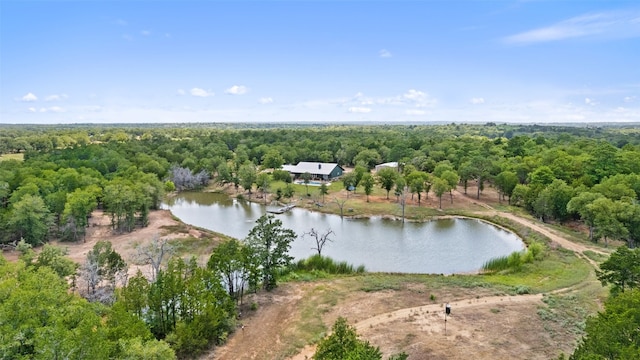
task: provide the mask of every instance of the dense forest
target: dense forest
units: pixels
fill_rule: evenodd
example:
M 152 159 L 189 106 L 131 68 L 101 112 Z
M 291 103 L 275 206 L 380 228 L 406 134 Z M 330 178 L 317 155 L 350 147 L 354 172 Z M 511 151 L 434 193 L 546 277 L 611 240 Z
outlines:
M 248 289 L 275 288 L 278 268 L 289 266 L 286 246 L 293 236 L 271 218 L 260 219 L 248 253 L 238 243 L 229 243 L 219 249 L 204 268 L 191 260 L 172 259 L 149 280 L 140 274 L 119 285 L 117 274 L 125 267 L 121 258 L 106 244 L 95 247 L 82 268 L 64 261 L 63 254 L 47 244 L 37 258 L 31 248 L 43 245 L 51 240 L 82 241 L 92 211 L 100 207 L 110 216 L 113 232 L 130 232 L 147 224 L 149 212 L 158 208 L 167 192 L 202 188 L 214 182 L 252 193 L 255 189 L 268 193 L 272 181 L 290 182 L 289 175 L 277 170 L 283 165 L 306 161 L 330 162 L 354 169 L 343 176 L 345 187 L 361 188 L 368 196 L 375 185 L 397 196 L 404 193 L 417 196 L 433 194 L 441 199 L 453 189 L 473 184 L 478 198 L 486 186 L 494 187 L 506 203 L 521 208 L 545 222 L 582 221 L 594 242 L 618 241 L 633 249 L 640 241 L 640 128 L 633 126 L 566 126 L 512 125 L 488 123 L 481 125 L 285 125 L 225 124 L 0 126 L 0 246 L 20 250 L 22 261 L 13 264 L 0 259 L 0 320 L 0 352 L 3 358 L 137 358 L 135 353 L 155 353 L 158 358 L 189 357 L 223 341 L 234 326 L 236 305 L 241 301 L 240 289 L 233 286 L 237 279 L 224 278 L 245 270 Z M 77 277 L 90 286 L 80 292 L 89 302 L 67 292 L 69 280 Z M 282 247 L 273 253 L 261 243 L 266 232 L 281 242 Z M 376 164 L 398 161 L 401 170 L 370 173 Z M 158 241 L 150 251 L 150 263 L 163 251 L 163 244 Z M 633 290 L 610 306 L 632 303 Z M 19 305 L 31 301 L 38 314 L 33 316 L 33 310 Z M 286 190 L 273 196 L 292 196 Z

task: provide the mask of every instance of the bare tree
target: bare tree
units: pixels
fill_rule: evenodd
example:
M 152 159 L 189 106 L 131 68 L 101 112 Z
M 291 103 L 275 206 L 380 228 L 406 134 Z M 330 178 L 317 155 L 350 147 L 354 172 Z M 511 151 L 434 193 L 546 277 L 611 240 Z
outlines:
M 303 234 L 303 237 L 307 235 L 314 239 L 317 247 L 311 248 L 318 252 L 318 255 L 321 255 L 321 252 L 327 242 L 331 242 L 334 240 L 329 237 L 336 234 L 329 227 L 324 233 L 320 233 L 312 227 L 310 231 Z
M 334 198 L 334 199 L 338 206 L 340 210 L 340 215 L 342 219 L 343 217 L 343 211 L 345 203 L 349 200 L 347 199 L 339 200 L 338 198 Z
M 102 278 L 99 273 L 100 268 L 97 259 L 88 255 L 86 263 L 81 267 L 81 278 L 86 282 L 87 286 L 87 298 L 93 298 L 96 292 L 96 288 L 102 280 Z
M 106 241 L 98 241 L 87 255 L 87 260 L 80 270 L 80 276 L 87 286 L 85 297 L 91 301 L 98 301 L 107 304 L 111 304 L 115 299 L 114 293 L 118 283 L 125 285 L 127 280 L 127 275 L 128 265 L 116 251 L 112 249 L 111 243 Z
M 148 245 L 144 246 L 138 247 L 135 257 L 136 264 L 141 265 L 150 265 L 152 269 L 152 282 L 156 280 L 162 264 L 163 259 L 167 256 L 171 256 L 175 251 L 175 247 L 169 244 L 167 239 L 161 239 L 155 234 L 154 237 Z

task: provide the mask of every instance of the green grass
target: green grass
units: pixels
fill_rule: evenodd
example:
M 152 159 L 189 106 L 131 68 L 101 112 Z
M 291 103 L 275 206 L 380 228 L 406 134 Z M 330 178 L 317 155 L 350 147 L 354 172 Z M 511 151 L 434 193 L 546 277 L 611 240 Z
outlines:
M 490 283 L 510 286 L 515 289 L 519 286 L 525 286 L 529 288 L 535 293 L 541 293 L 548 292 L 553 290 L 575 286 L 589 279 L 593 272 L 593 268 L 585 261 L 577 257 L 570 251 L 560 249 L 558 250 L 550 251 L 546 257 L 542 260 L 523 265 L 520 271 L 509 274 L 502 274 L 498 273 L 494 274 L 478 275 L 485 281 Z
M 363 265 L 355 267 L 345 261 L 339 262 L 334 261 L 332 258 L 325 256 L 317 255 L 317 254 L 305 259 L 300 260 L 291 267 L 293 271 L 323 271 L 329 274 L 343 274 L 362 273 L 366 271 Z
M 586 320 L 588 316 L 593 314 L 599 310 L 596 299 L 602 300 L 606 297 L 607 291 L 596 281 L 588 281 L 579 290 L 564 294 L 548 294 L 543 297 L 544 304 L 538 307 L 537 313 L 543 322 L 548 334 L 553 338 L 559 336 L 563 336 L 573 337 L 583 335 Z
M 582 253 L 590 259 L 598 263 L 601 263 L 605 261 L 609 258 L 609 256 L 589 250 L 585 251 Z
M 300 320 L 294 330 L 284 334 L 282 340 L 288 346 L 284 353 L 288 357 L 297 354 L 306 345 L 312 343 L 316 343 L 324 337 L 328 330 L 321 317 L 338 303 L 345 295 L 344 289 L 328 284 L 321 283 L 308 293 L 301 302 L 300 309 L 301 314 Z
M 8 160 L 12 160 L 23 161 L 24 159 L 24 154 L 22 153 L 12 153 L 10 154 L 0 154 L 0 161 Z
M 187 256 L 196 256 L 199 254 L 210 254 L 215 245 L 219 242 L 218 241 L 210 237 L 197 238 L 190 235 L 189 237 L 173 239 L 168 242 L 175 247 L 175 255 L 182 257 Z

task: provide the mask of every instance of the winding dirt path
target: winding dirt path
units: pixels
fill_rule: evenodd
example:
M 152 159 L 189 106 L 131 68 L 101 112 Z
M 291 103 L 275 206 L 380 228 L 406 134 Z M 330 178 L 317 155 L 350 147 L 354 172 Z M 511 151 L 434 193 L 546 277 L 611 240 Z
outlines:
M 608 253 L 594 247 L 591 247 L 568 240 L 554 230 L 528 219 L 520 217 L 508 212 L 498 210 L 485 203 L 472 199 L 467 196 L 460 193 L 456 190 L 455 192 L 459 195 L 457 198 L 478 205 L 488 210 L 490 215 L 494 215 L 506 218 L 525 226 L 549 238 L 553 242 L 564 248 L 574 252 L 577 256 L 586 260 L 595 268 L 597 268 L 598 264 L 590 258 L 584 255 L 584 251 L 590 251 L 604 255 L 609 255 Z M 481 214 L 487 215 L 487 212 L 482 212 Z
M 423 327 L 428 324 L 430 328 L 436 327 L 441 327 L 445 319 L 444 304 L 427 304 L 419 306 L 405 308 L 377 315 L 353 324 L 357 332 L 362 333 L 363 331 L 400 320 L 407 319 L 418 320 Z M 454 313 L 463 309 L 485 306 L 498 305 L 506 306 L 518 304 L 542 302 L 543 294 L 532 294 L 530 295 L 508 296 L 491 296 L 453 301 L 449 303 Z M 311 358 L 315 353 L 316 345 L 307 345 L 300 353 L 290 358 L 290 360 L 306 360 Z
M 487 204 L 479 201 L 475 201 L 455 190 L 456 198 L 486 208 L 487 212 L 480 212 L 484 215 L 495 215 L 503 217 L 518 223 L 544 235 L 560 246 L 573 252 L 579 257 L 584 259 L 597 269 L 598 264 L 583 253 L 587 250 L 606 255 L 607 253 L 595 248 L 572 242 L 556 232 L 542 225 L 507 212 L 499 211 Z M 427 304 L 420 306 L 404 308 L 376 315 L 355 323 L 354 326 L 359 333 L 374 328 L 404 319 L 414 319 L 418 317 L 429 318 L 430 322 L 426 320 L 422 324 L 442 324 L 442 320 L 446 321 L 444 313 L 444 304 Z M 490 296 L 456 300 L 449 303 L 453 309 L 457 310 L 495 305 L 536 304 L 541 304 L 543 294 L 532 294 L 530 295 L 506 296 Z M 294 360 L 308 360 L 315 354 L 316 345 L 306 345 L 302 351 L 289 359 Z M 564 293 L 572 291 L 571 287 L 556 290 L 552 293 Z

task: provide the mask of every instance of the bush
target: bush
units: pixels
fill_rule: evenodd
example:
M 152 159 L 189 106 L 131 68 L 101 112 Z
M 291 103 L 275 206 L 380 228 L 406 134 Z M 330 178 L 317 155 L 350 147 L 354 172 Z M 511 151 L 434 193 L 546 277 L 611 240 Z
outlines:
M 508 267 L 514 269 L 518 269 L 521 267 L 522 263 L 521 253 L 519 252 L 514 252 L 508 256 Z
M 534 259 L 539 260 L 542 258 L 544 249 L 544 244 L 540 243 L 541 242 L 533 241 L 528 247 L 528 252 L 532 255 Z
M 278 181 L 282 181 L 286 183 L 291 183 L 292 181 L 290 173 L 288 171 L 276 169 L 272 172 L 272 176 L 273 180 Z

